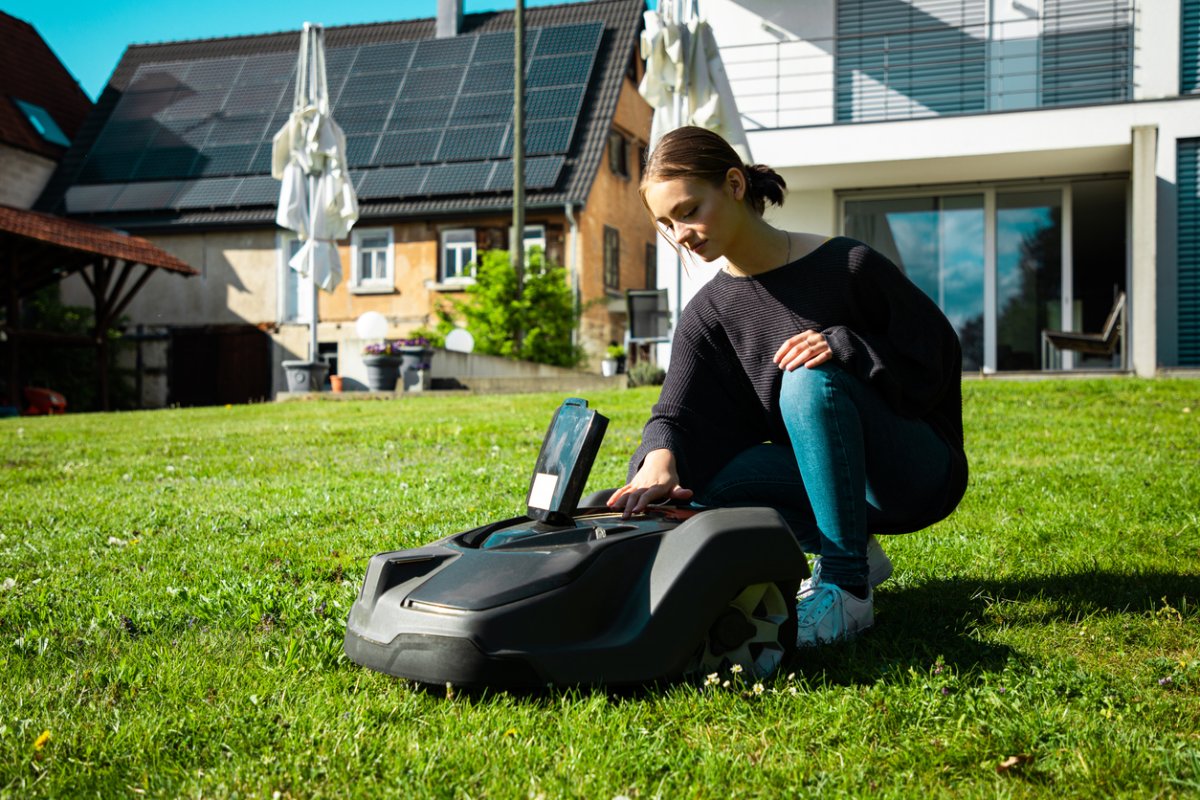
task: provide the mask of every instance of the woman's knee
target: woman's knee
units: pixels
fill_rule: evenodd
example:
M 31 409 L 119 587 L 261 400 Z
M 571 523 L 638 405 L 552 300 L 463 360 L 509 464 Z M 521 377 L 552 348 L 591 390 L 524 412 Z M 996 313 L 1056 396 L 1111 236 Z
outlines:
M 792 371 L 784 371 L 780 393 L 781 406 L 788 409 L 800 409 L 813 408 L 816 404 L 826 402 L 831 390 L 836 391 L 840 388 L 841 370 L 836 366 L 827 363 L 811 369 L 802 366 Z

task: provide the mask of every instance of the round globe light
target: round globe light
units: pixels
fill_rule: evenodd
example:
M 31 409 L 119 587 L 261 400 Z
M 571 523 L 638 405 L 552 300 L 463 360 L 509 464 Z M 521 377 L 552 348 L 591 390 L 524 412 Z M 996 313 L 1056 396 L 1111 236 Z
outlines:
M 465 353 L 470 353 L 473 351 L 474 341 L 472 334 L 464 328 L 456 328 L 448 333 L 445 339 L 445 349 L 449 351 L 455 351 Z
M 386 317 L 381 313 L 374 311 L 367 311 L 358 317 L 356 321 L 356 331 L 359 338 L 365 340 L 383 339 L 387 335 L 388 325 Z

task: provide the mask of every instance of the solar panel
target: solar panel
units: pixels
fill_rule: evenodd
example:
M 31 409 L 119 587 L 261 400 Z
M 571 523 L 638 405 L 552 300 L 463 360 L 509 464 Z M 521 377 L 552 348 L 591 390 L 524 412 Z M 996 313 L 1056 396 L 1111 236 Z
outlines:
M 271 120 L 270 116 L 262 115 L 254 116 L 231 116 L 215 122 L 204 147 L 240 143 L 257 143 L 273 133 L 268 131 L 268 126 Z
M 430 162 L 434 160 L 443 133 L 443 130 L 414 131 L 384 134 L 375 157 L 375 162 L 381 165 L 394 165 Z
M 485 192 L 494 164 L 490 162 L 473 162 L 475 163 L 449 164 L 432 167 L 424 186 L 424 193 L 430 195 Z
M 526 80 L 526 86 L 530 89 L 553 86 L 586 84 L 591 71 L 594 55 L 589 53 L 547 57 L 535 57 L 530 65 Z
M 459 95 L 449 126 L 452 129 L 458 126 L 491 123 L 506 123 L 511 119 L 513 111 L 513 93 L 509 92 L 478 95 Z
M 464 69 L 464 65 L 409 70 L 401 94 L 404 99 L 414 99 L 432 97 L 452 97 L 457 94 L 462 83 Z
M 205 176 L 228 175 L 243 175 L 248 173 L 251 159 L 260 145 L 253 143 L 247 143 L 205 148 L 200 154 L 197 165 L 197 173 Z
M 376 73 L 364 75 L 356 74 L 347 79 L 334 107 L 335 113 L 338 106 L 367 104 L 372 103 L 391 103 L 395 98 L 400 87 L 401 74 L 395 73 Z
M 495 158 L 499 156 L 507 125 L 492 125 L 490 126 L 464 127 L 452 127 L 446 129 L 445 136 L 437 154 L 438 161 L 465 161 Z
M 334 120 L 343 130 L 348 135 L 370 133 L 378 133 L 384 129 L 390 108 L 388 104 L 377 103 L 377 104 L 341 107 L 333 111 Z
M 442 66 L 451 66 L 460 67 L 469 60 L 475 45 L 475 37 L 467 36 L 452 37 L 421 40 L 418 44 L 410 68 L 421 69 Z
M 171 207 L 178 209 L 217 207 L 231 204 L 237 189 L 243 181 L 242 177 L 216 178 L 184 182 L 171 203 Z
M 90 155 L 80 174 L 80 182 L 85 184 L 119 182 L 127 180 L 133 173 L 136 166 L 142 155 L 141 151 L 133 152 L 118 152 Z
M 164 178 L 178 178 L 189 177 L 194 174 L 193 165 L 197 158 L 197 150 L 190 148 L 160 148 L 146 152 L 134 171 L 133 177 L 138 180 L 148 180 Z
M 556 184 L 565 160 L 561 155 L 551 157 L 531 158 L 525 162 L 525 183 L 527 189 L 551 188 Z M 487 187 L 489 192 L 511 192 L 513 184 L 512 163 L 508 162 L 498 162 Z
M 232 86 L 242 69 L 245 58 L 226 58 L 193 63 L 186 74 L 185 83 L 193 89 L 200 91 L 213 88 Z
M 268 205 L 277 203 L 280 195 L 280 182 L 268 176 L 254 176 L 245 178 L 234 193 L 233 201 L 235 205 Z
M 571 53 L 594 53 L 598 47 L 602 29 L 598 22 L 559 26 L 542 30 L 534 51 L 536 56 L 547 56 Z
M 346 139 L 347 151 L 347 166 L 352 167 L 372 166 L 374 154 L 378 144 L 379 135 L 351 136 L 347 135 Z
M 158 181 L 154 182 L 127 184 L 124 190 L 110 205 L 108 210 L 115 211 L 142 210 L 169 207 L 171 200 L 182 186 L 180 181 Z
M 446 127 L 453 101 L 449 98 L 436 98 L 423 100 L 400 100 L 393 106 L 392 113 L 387 126 L 389 131 L 394 131 Z M 335 118 L 340 122 L 341 116 L 335 111 Z
M 411 42 L 401 42 L 397 43 L 364 46 L 359 48 L 357 58 L 353 61 L 354 74 L 366 74 L 376 72 L 402 72 L 408 68 L 411 57 L 415 48 Z M 329 66 L 327 61 L 327 72 Z
M 125 184 L 103 184 L 105 185 L 85 186 L 77 185 L 69 188 L 64 196 L 68 213 L 82 213 L 107 211 L 115 199 L 125 188 Z
M 566 87 L 531 91 L 526 93 L 525 113 L 528 120 L 533 120 L 564 117 L 577 118 L 586 87 L 579 85 Z
M 434 194 L 483 191 L 492 174 L 511 170 L 495 160 L 511 158 L 512 78 L 513 35 L 510 30 L 469 36 L 331 48 L 326 61 L 334 117 L 346 133 L 349 166 L 389 168 L 364 172 L 363 185 L 368 191 Z M 232 202 L 210 193 L 208 181 L 231 175 L 266 176 L 270 169 L 271 139 L 286 122 L 294 91 L 296 54 L 288 52 L 140 65 L 98 137 L 79 180 L 94 183 L 173 178 L 185 182 L 176 203 Z M 527 74 L 527 153 L 534 156 L 567 154 L 603 32 L 602 22 L 526 30 Z M 237 184 L 235 202 L 249 204 L 254 184 Z M 398 167 L 447 161 L 431 171 L 397 172 Z M 563 166 L 560 158 L 557 167 L 547 167 L 551 186 Z M 231 196 L 235 188 L 219 184 L 213 191 Z
M 368 199 L 380 197 L 402 197 L 415 194 L 419 194 L 429 172 L 430 168 L 422 167 L 408 167 L 377 169 L 363 173 L 357 191 L 360 198 Z
M 527 124 L 525 132 L 525 154 L 530 155 L 538 155 L 564 153 L 568 151 L 575 120 L 571 119 L 531 122 Z M 502 156 L 511 157 L 511 143 L 506 143 Z

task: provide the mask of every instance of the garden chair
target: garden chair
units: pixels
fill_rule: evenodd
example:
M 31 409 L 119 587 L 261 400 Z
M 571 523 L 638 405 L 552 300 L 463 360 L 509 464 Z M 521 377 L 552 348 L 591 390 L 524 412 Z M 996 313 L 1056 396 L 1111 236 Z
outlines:
M 1113 307 L 1108 316 L 1102 331 L 1098 333 L 1042 330 L 1043 348 L 1043 364 L 1049 364 L 1052 350 L 1060 352 L 1066 350 L 1092 355 L 1111 356 L 1120 348 L 1120 369 L 1125 370 L 1127 361 L 1126 332 L 1126 293 L 1122 291 L 1117 294 Z

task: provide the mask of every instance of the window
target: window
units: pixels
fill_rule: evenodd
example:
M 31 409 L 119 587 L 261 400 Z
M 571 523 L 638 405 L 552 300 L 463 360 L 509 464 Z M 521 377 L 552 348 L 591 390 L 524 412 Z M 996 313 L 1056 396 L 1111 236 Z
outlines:
M 476 239 L 475 230 L 471 228 L 443 230 L 441 236 L 442 262 L 442 281 L 447 282 L 468 282 L 474 279 L 476 252 Z
M 607 291 L 619 291 L 620 285 L 620 249 L 619 230 L 605 225 L 604 232 L 604 286 Z
M 627 143 L 624 136 L 620 132 L 611 131 L 608 138 L 608 147 L 609 165 L 612 172 L 622 177 L 630 177 L 627 163 Z
M 312 299 L 305 303 L 301 296 L 302 276 L 288 264 L 290 259 L 296 255 L 302 244 L 296 236 L 289 234 L 280 234 L 277 238 L 278 270 L 278 319 L 280 323 L 297 323 L 307 321 Z
M 541 225 L 526 225 L 524 233 L 524 251 L 527 258 L 530 250 L 535 247 L 540 247 L 544 257 L 546 246 L 546 234 L 545 227 Z
M 351 291 L 357 293 L 390 292 L 394 291 L 393 265 L 393 237 L 391 228 L 355 230 L 352 235 L 351 260 L 353 267 L 350 285 Z
M 14 98 L 16 104 L 23 113 L 28 121 L 47 142 L 65 147 L 70 147 L 70 141 L 48 112 L 43 107 Z
M 1200 0 L 1184 0 L 1181 4 L 1181 75 L 1180 88 L 1181 94 L 1193 94 L 1200 93 Z
M 652 289 L 657 287 L 657 246 L 654 244 L 647 244 L 645 250 L 645 278 L 644 282 L 645 288 Z

